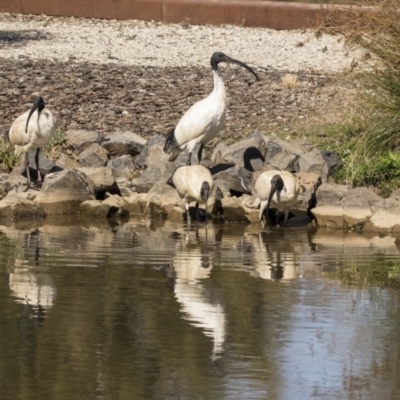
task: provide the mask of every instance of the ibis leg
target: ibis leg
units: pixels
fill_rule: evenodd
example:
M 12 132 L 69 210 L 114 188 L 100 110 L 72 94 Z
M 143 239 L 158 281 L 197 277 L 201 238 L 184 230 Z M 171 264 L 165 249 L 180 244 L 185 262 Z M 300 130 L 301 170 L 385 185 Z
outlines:
M 196 213 L 197 223 L 199 223 L 199 204 L 197 201 L 195 206 L 196 208 Z
M 29 166 L 29 156 L 27 151 L 25 154 L 25 163 L 26 171 L 27 183 L 27 187 L 25 191 L 27 191 L 29 189 L 31 182 Z
M 187 222 L 188 226 L 190 225 L 191 221 L 189 210 L 189 204 L 186 204 L 185 206 L 186 210 Z
M 42 178 L 41 173 L 39 167 L 39 154 L 40 148 L 37 148 L 35 156 L 35 161 L 37 172 L 38 177 L 37 181 L 41 184 L 42 182 Z
M 202 158 L 202 153 L 204 148 L 204 144 L 201 144 L 198 152 L 198 160 L 199 164 Z

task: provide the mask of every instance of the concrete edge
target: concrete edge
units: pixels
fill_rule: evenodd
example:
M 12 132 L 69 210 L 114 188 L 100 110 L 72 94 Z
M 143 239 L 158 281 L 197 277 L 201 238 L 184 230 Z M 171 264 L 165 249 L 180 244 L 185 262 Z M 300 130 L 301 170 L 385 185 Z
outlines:
M 227 24 L 251 27 L 260 27 L 283 30 L 302 29 L 314 26 L 323 20 L 329 13 L 331 9 L 328 5 L 247 0 L 120 0 L 116 1 L 110 0 L 0 0 L 0 12 L 20 14 L 49 15 L 55 16 L 108 19 L 126 20 L 131 19 L 169 23 L 183 23 L 201 25 L 214 25 Z M 336 16 L 348 8 L 344 6 L 336 7 Z

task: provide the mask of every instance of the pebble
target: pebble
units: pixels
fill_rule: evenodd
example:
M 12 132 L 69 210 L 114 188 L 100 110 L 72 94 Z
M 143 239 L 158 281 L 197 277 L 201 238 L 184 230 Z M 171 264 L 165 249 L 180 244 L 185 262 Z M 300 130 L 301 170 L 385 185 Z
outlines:
M 213 51 L 221 51 L 232 57 L 237 58 L 256 68 L 265 70 L 314 71 L 329 73 L 338 73 L 349 69 L 354 59 L 361 63 L 361 52 L 349 49 L 345 46 L 343 38 L 324 34 L 317 37 L 313 31 L 305 31 L 293 30 L 289 31 L 260 28 L 250 28 L 226 25 L 222 26 L 204 26 L 181 24 L 167 24 L 134 20 L 123 21 L 25 15 L 0 13 L 0 29 L 2 33 L 0 51 L 0 58 L 14 59 L 47 60 L 61 62 L 87 62 L 101 64 L 116 63 L 129 66 L 178 67 L 197 66 L 208 66 Z

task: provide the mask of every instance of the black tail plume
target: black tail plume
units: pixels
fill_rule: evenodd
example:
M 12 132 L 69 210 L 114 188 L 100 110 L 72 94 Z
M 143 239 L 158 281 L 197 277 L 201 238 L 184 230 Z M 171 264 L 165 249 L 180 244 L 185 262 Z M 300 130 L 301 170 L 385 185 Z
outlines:
M 166 139 L 165 142 L 163 150 L 165 153 L 170 154 L 175 147 L 177 147 L 177 144 L 175 136 L 175 128 L 173 128 L 168 134 Z

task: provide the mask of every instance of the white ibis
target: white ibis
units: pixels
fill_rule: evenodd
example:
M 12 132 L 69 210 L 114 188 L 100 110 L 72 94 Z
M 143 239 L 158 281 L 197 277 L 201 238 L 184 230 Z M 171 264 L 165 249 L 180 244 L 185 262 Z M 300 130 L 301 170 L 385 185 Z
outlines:
M 181 166 L 176 169 L 168 182 L 171 185 L 176 188 L 177 191 L 182 200 L 184 208 L 186 211 L 188 225 L 191 221 L 189 213 L 189 206 L 191 202 L 196 201 L 196 209 L 197 221 L 199 221 L 199 203 L 205 203 L 206 223 L 207 225 L 207 207 L 210 194 L 214 186 L 214 180 L 209 170 L 201 165 L 196 165 L 192 166 Z
M 39 187 L 42 183 L 42 178 L 39 166 L 39 153 L 40 149 L 47 145 L 55 133 L 56 129 L 56 121 L 50 110 L 45 109 L 45 102 L 41 96 L 35 98 L 31 109 L 15 119 L 10 128 L 8 134 L 8 139 L 15 149 L 15 154 L 18 155 L 25 153 L 25 160 L 27 179 L 27 189 L 30 187 L 31 181 L 29 170 L 29 162 L 28 151 L 31 149 L 36 149 L 35 160 L 37 172 L 37 184 Z
M 287 222 L 290 209 L 295 203 L 300 192 L 300 184 L 298 178 L 290 172 L 286 171 L 270 170 L 262 173 L 255 183 L 254 189 L 258 197 L 256 201 L 260 202 L 259 220 L 262 221 L 263 214 L 265 213 L 266 221 L 268 221 L 268 213 L 270 205 L 273 207 L 278 209 L 278 212 L 285 212 L 284 224 Z
M 221 52 L 215 52 L 211 58 L 211 66 L 213 74 L 214 86 L 212 93 L 204 99 L 194 104 L 181 118 L 175 128 L 169 132 L 164 145 L 164 152 L 170 154 L 169 161 L 175 161 L 181 152 L 186 149 L 190 152 L 187 164 L 191 165 L 191 155 L 193 150 L 198 143 L 201 145 L 199 150 L 198 157 L 200 162 L 204 145 L 213 140 L 224 126 L 226 114 L 226 107 L 225 102 L 226 98 L 225 87 L 222 78 L 218 72 L 218 64 L 222 62 L 236 64 L 241 66 L 253 74 L 258 81 L 259 79 L 256 73 L 248 66 L 244 63 L 235 59 L 229 57 Z

